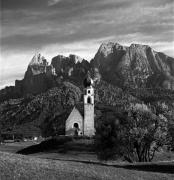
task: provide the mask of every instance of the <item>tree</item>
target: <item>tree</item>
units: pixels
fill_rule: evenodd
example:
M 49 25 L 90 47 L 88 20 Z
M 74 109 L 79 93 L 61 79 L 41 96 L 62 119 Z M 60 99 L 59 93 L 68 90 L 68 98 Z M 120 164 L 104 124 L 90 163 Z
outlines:
M 174 122 L 171 121 L 169 124 L 168 134 L 169 136 L 169 145 L 172 151 L 174 151 Z
M 170 104 L 166 105 L 167 104 L 163 102 L 159 102 L 155 104 L 154 103 L 154 108 L 156 115 L 160 116 L 164 118 L 166 118 L 167 122 L 167 141 L 168 149 L 174 150 L 174 105 Z
M 131 162 L 136 161 L 143 162 L 147 162 L 152 161 L 156 151 L 162 146 L 166 143 L 167 131 L 167 124 L 166 119 L 161 118 L 155 115 L 148 111 L 138 110 L 130 110 L 127 117 L 127 121 L 123 122 L 122 125 L 123 129 L 122 136 L 122 145 L 124 153 L 124 156 Z
M 96 129 L 96 136 L 95 141 L 97 153 L 99 158 L 104 160 L 113 159 L 117 155 L 122 155 L 127 161 L 132 162 L 136 161 L 141 162 L 147 162 L 152 161 L 156 151 L 162 146 L 166 144 L 167 130 L 167 124 L 166 119 L 155 115 L 148 111 L 142 110 L 137 110 L 132 109 L 119 114 L 115 114 L 115 116 L 111 117 L 106 116 L 102 118 L 99 122 L 98 126 Z
M 112 116 L 111 118 L 108 114 L 102 117 L 97 121 L 99 121 L 96 128 L 95 143 L 95 147 L 97 155 L 99 159 L 104 160 L 112 159 L 115 157 L 117 149 L 119 143 L 118 140 L 119 140 L 117 132 L 118 132 L 117 120 L 115 120 Z
M 51 123 L 49 116 L 48 119 L 47 117 L 41 125 L 40 124 L 41 133 L 42 137 L 48 137 L 56 135 L 55 134 L 52 122 Z
M 172 149 L 170 150 L 174 151 L 174 111 L 172 112 L 168 112 L 168 114 L 166 115 L 168 119 L 168 149 Z

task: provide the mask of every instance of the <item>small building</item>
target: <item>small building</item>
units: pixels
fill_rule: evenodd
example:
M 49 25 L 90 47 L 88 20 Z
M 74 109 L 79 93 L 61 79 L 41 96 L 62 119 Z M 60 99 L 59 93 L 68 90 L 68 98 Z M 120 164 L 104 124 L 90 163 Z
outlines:
M 75 136 L 81 135 L 88 136 L 92 136 L 95 134 L 94 121 L 94 93 L 93 82 L 91 78 L 90 77 L 89 72 L 88 74 L 84 81 L 84 85 L 83 104 L 83 112 L 81 113 L 77 107 L 74 107 L 67 119 L 66 122 L 65 127 L 65 131 L 66 135 L 77 135 Z
M 83 126 L 83 117 L 80 112 L 76 107 L 74 107 L 69 116 L 67 120 L 66 121 L 66 126 L 65 126 L 66 128 L 65 133 L 66 131 L 66 135 L 83 135 L 83 130 L 82 132 Z

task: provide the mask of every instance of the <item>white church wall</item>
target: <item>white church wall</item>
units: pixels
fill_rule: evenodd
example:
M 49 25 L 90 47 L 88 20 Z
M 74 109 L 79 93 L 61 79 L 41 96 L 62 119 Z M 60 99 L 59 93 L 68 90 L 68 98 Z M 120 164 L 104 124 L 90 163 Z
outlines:
M 74 135 L 75 127 L 74 129 L 74 124 L 77 123 L 79 127 L 79 136 L 82 131 L 83 125 L 83 118 L 79 111 L 74 107 L 74 108 L 70 114 L 67 120 L 66 119 L 66 123 L 65 127 L 66 127 L 65 131 L 66 135 Z

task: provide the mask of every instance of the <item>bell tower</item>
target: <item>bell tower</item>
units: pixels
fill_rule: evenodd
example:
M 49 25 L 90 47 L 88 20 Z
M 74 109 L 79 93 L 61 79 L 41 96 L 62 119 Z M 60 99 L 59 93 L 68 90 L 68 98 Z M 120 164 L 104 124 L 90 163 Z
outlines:
M 89 72 L 88 74 L 84 81 L 84 116 L 83 131 L 84 135 L 89 136 L 93 136 L 95 134 L 94 121 L 94 94 L 93 81 L 90 77 Z

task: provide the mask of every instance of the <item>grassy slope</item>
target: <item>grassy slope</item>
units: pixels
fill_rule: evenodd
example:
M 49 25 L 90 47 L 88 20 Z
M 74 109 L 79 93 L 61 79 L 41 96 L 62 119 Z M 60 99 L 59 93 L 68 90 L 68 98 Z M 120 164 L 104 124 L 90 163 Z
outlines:
M 0 151 L 3 152 L 15 153 L 20 150 L 22 149 L 36 144 L 36 142 L 29 141 L 27 142 L 19 142 L 11 143 L 1 144 L 0 147 Z
M 108 179 L 115 180 L 113 179 L 122 180 L 135 180 L 139 179 L 144 180 L 149 180 L 172 179 L 174 178 L 174 174 L 158 173 L 142 171 L 133 170 L 121 168 L 102 166 L 100 165 L 88 164 L 77 162 L 68 162 L 42 159 L 31 157 L 19 155 L 2 152 L 0 152 L 0 180 L 17 179 L 23 179 L 21 180 L 30 179 L 39 179 L 48 180 L 46 179 L 52 180 L 50 179 L 76 180 L 83 179 L 81 180 L 96 179 Z

